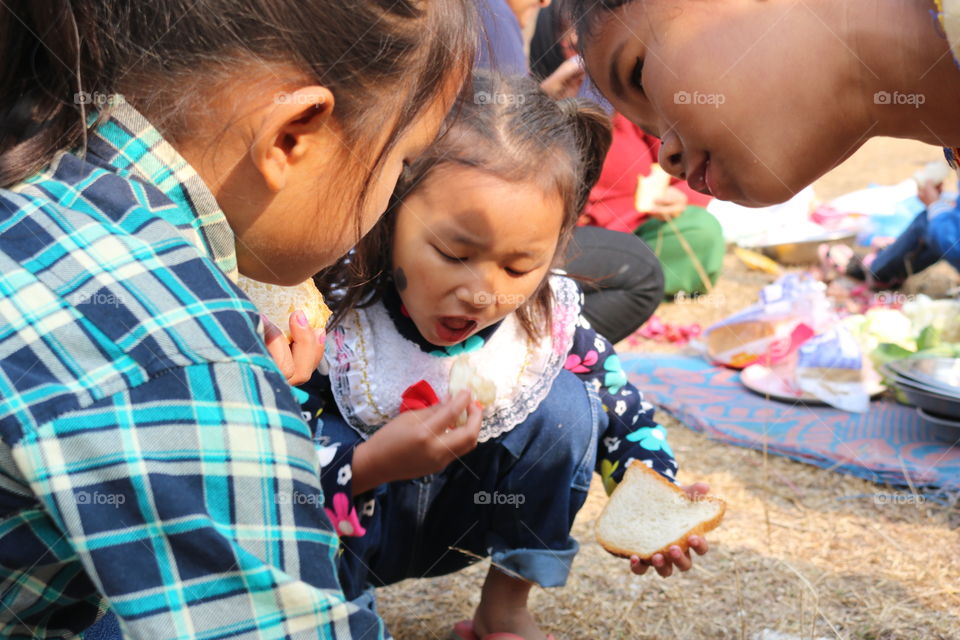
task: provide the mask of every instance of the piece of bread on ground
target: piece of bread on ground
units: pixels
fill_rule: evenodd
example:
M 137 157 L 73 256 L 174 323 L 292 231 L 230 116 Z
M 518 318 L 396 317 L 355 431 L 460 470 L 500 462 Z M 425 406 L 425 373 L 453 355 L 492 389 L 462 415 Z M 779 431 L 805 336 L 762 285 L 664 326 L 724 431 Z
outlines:
M 312 280 L 307 280 L 299 285 L 287 287 L 264 283 L 240 276 L 237 284 L 248 296 L 262 313 L 281 330 L 286 338 L 290 341 L 289 319 L 291 314 L 298 310 L 303 310 L 306 315 L 310 328 L 315 329 L 324 328 L 332 312 L 326 305 L 322 295 Z
M 621 483 L 614 491 L 596 523 L 596 537 L 601 546 L 614 555 L 627 558 L 635 555 L 644 560 L 649 560 L 657 553 L 666 554 L 671 546 L 678 545 L 685 553 L 689 547 L 688 538 L 693 535 L 701 536 L 718 526 L 724 515 L 726 504 L 722 499 L 712 496 L 703 496 L 693 500 L 680 488 L 641 462 L 635 460 L 628 468 Z

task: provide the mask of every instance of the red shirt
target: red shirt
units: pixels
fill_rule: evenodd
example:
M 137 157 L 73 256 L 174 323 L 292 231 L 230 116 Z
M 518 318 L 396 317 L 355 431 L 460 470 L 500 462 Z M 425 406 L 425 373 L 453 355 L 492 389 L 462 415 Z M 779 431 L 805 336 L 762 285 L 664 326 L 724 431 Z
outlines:
M 617 112 L 613 118 L 613 140 L 598 182 L 591 193 L 584 214 L 589 217 L 589 221 L 580 218 L 582 223 L 631 233 L 646 221 L 649 216 L 648 212 L 639 212 L 634 208 L 638 177 L 650 175 L 652 164 L 657 161 L 661 140 L 648 135 Z M 705 206 L 712 198 L 691 189 L 685 180 L 672 179 L 671 184 L 685 193 L 691 205 Z

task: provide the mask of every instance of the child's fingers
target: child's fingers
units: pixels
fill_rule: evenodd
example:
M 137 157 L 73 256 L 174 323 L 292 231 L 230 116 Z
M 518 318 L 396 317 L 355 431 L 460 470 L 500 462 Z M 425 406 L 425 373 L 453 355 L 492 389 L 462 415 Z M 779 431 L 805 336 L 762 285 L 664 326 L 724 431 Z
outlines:
M 452 453 L 458 457 L 470 452 L 476 447 L 482 423 L 482 410 L 477 403 L 470 402 L 467 407 L 467 420 L 464 425 L 447 431 L 439 436 Z
M 663 554 L 655 554 L 651 559 L 651 564 L 659 575 L 662 577 L 669 577 L 673 571 L 673 564 L 666 559 Z
M 702 482 L 698 482 L 684 488 L 685 491 L 690 498 L 695 498 L 699 496 L 703 496 L 709 494 L 710 488 L 708 484 Z
M 288 379 L 294 372 L 294 366 L 293 359 L 289 344 L 286 338 L 280 329 L 269 320 L 265 315 L 261 315 L 262 321 L 264 325 L 264 339 L 268 352 L 274 360 L 284 377 Z
M 455 396 L 440 404 L 429 408 L 423 411 L 425 415 L 425 423 L 429 430 L 438 436 L 443 435 L 448 429 L 452 429 L 456 426 L 456 422 L 458 418 L 465 409 L 470 401 L 470 395 L 468 391 L 461 391 Z
M 709 549 L 709 546 L 705 538 L 698 536 L 691 536 L 688 540 L 689 547 L 695 550 L 698 555 L 703 555 L 707 553 Z
M 649 564 L 642 562 L 638 556 L 631 556 L 630 561 L 630 567 L 632 572 L 637 575 L 644 575 L 648 570 L 650 566 Z
M 316 332 L 310 327 L 306 316 L 301 309 L 290 315 L 289 323 L 292 340 L 291 348 L 294 372 L 287 380 L 294 386 L 308 381 L 319 364 L 323 354 L 323 342 L 319 340 Z
M 669 559 L 680 571 L 684 572 L 692 568 L 692 560 L 688 553 L 684 552 L 679 546 L 674 545 L 669 548 Z

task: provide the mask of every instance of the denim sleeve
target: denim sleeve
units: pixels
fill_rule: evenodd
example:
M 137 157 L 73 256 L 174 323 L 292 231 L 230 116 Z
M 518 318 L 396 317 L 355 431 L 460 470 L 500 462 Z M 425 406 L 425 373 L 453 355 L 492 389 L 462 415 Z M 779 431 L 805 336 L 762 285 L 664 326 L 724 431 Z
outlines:
M 322 503 L 316 448 L 288 385 L 278 372 L 239 363 L 209 363 L 170 370 L 139 385 L 62 416 L 26 436 L 13 452 L 18 467 L 48 514 L 48 528 L 63 534 L 56 551 L 69 557 L 75 572 L 85 572 L 120 620 L 125 635 L 136 638 L 328 638 L 337 640 L 384 637 L 383 623 L 376 616 L 345 601 L 333 564 L 339 541 L 317 499 Z M 58 597 L 47 590 L 37 598 Z
M 955 206 L 943 205 L 939 208 L 935 208 L 936 203 L 930 207 L 928 216 L 930 220 L 928 230 L 929 235 L 939 255 L 956 269 L 960 270 L 960 206 L 953 204 Z
M 643 394 L 629 382 L 611 343 L 591 328 L 587 320 L 581 317 L 576 330 L 572 347 L 565 366 L 597 391 L 609 418 L 607 430 L 601 435 L 597 460 L 597 471 L 601 474 L 606 492 L 611 494 L 621 480 L 626 469 L 633 460 L 639 460 L 674 483 L 678 467 L 668 442 L 665 428 L 655 421 L 655 408 L 643 399 Z

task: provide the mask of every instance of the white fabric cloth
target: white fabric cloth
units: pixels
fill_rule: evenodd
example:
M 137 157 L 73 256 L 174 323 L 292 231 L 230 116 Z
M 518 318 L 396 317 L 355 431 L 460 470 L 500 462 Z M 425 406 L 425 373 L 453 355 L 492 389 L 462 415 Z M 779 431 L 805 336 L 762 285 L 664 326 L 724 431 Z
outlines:
M 370 434 L 398 415 L 403 392 L 421 380 L 426 380 L 441 399 L 446 398 L 450 369 L 457 357 L 466 357 L 479 375 L 494 381 L 497 387 L 497 400 L 485 410 L 479 441 L 483 442 L 507 432 L 525 420 L 547 396 L 570 351 L 580 311 L 580 290 L 570 278 L 554 275 L 550 280 L 555 300 L 550 333 L 533 342 L 529 341 L 514 313 L 508 316 L 482 347 L 463 356 L 443 357 L 424 352 L 419 345 L 402 337 L 382 303 L 351 312 L 328 337 L 325 359 L 335 400 L 345 420 L 363 433 Z

